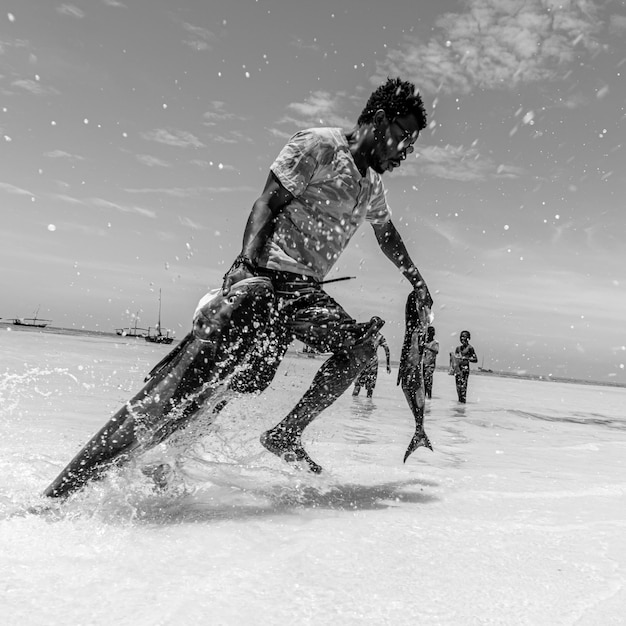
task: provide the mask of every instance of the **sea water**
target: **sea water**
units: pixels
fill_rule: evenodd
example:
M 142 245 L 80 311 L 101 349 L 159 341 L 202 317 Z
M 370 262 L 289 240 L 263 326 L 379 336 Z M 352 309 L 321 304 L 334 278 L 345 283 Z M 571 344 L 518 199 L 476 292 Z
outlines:
M 288 466 L 260 447 L 258 436 L 288 413 L 323 361 L 294 354 L 287 356 L 270 388 L 260 396 L 234 399 L 214 422 L 193 435 L 159 447 L 126 469 L 116 471 L 65 502 L 42 511 L 41 491 L 112 414 L 142 386 L 143 377 L 170 349 L 129 338 L 79 336 L 5 329 L 0 331 L 0 614 L 2 623 L 23 625 L 110 624 L 122 625 L 239 624 L 623 624 L 626 611 L 626 389 L 471 375 L 466 405 L 457 403 L 453 379 L 442 372 L 435 373 L 433 398 L 427 402 L 425 426 L 435 451 L 419 448 L 404 465 L 401 459 L 414 431 L 413 419 L 395 379 L 381 368 L 373 400 L 345 394 L 306 430 L 304 442 L 312 457 L 326 469 L 315 477 Z M 173 467 L 166 490 L 159 492 L 141 471 L 142 462 L 167 462 Z

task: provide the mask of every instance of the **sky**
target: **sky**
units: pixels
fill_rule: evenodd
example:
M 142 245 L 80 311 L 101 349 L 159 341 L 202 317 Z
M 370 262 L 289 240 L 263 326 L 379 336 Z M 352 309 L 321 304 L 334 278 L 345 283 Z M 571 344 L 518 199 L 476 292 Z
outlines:
M 107 331 L 128 325 L 155 326 L 162 290 L 162 325 L 180 338 L 189 331 L 194 307 L 206 290 L 217 286 L 240 249 L 244 225 L 278 152 L 294 131 L 318 125 L 352 129 L 370 93 L 390 75 L 414 81 L 424 98 L 429 123 L 403 167 L 383 177 L 394 222 L 432 291 L 441 366 L 464 328 L 470 330 L 481 367 L 530 374 L 626 383 L 626 233 L 625 200 L 626 8 L 625 0 L 389 0 L 365 5 L 361 0 L 297 2 L 286 0 L 78 0 L 6 0 L 0 18 L 0 318 L 30 317 L 36 309 L 55 326 Z M 381 315 L 394 360 L 398 358 L 404 327 L 404 303 L 411 287 L 379 250 L 371 228 L 365 223 L 328 277 L 357 276 L 326 288 L 357 320 Z

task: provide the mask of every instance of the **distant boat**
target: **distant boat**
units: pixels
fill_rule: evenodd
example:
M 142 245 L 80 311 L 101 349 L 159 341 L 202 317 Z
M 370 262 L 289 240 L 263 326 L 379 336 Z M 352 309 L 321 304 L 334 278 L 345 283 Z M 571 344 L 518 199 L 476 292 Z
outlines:
M 159 299 L 158 320 L 157 324 L 155 328 L 155 333 L 151 335 L 151 328 L 148 329 L 148 334 L 144 337 L 147 342 L 162 344 L 171 344 L 173 341 L 173 337 L 170 336 L 169 329 L 164 335 L 161 331 L 161 288 L 159 291 Z
M 134 326 L 130 327 L 122 328 L 115 329 L 117 335 L 127 337 L 138 337 L 142 338 L 147 336 L 149 333 L 149 329 L 141 328 L 137 326 L 138 322 L 138 312 L 135 317 L 135 321 Z
M 149 334 L 144 337 L 147 342 L 163 344 L 170 344 L 173 342 L 174 338 L 169 335 L 169 331 L 166 331 L 166 334 L 162 334 L 157 328 L 157 332 L 154 334 Z
M 52 320 L 39 318 L 38 315 L 41 306 L 38 306 L 32 318 L 13 318 L 13 324 L 20 326 L 26 326 L 40 328 L 44 328 L 49 325 Z
M 493 370 L 488 368 L 486 370 L 484 367 L 484 356 L 481 362 L 481 366 L 478 367 L 478 370 L 482 372 L 489 373 L 493 373 Z

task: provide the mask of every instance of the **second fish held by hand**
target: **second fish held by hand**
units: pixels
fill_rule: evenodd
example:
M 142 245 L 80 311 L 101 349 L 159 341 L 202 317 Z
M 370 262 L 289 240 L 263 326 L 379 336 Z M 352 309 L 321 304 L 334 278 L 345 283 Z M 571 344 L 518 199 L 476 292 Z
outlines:
M 412 291 L 408 296 L 405 308 L 405 334 L 402 349 L 397 384 L 401 386 L 407 401 L 415 419 L 416 426 L 415 431 L 404 456 L 404 462 L 418 447 L 423 446 L 432 450 L 432 446 L 424 430 L 423 422 L 424 418 L 425 397 L 422 361 L 428 325 L 432 319 L 431 310 L 419 303 L 416 292 Z

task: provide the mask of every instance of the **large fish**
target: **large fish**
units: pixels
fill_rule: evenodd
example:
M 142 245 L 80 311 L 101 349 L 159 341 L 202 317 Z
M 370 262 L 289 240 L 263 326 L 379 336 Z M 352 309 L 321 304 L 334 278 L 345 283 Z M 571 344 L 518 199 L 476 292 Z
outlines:
M 402 349 L 397 384 L 401 386 L 415 420 L 416 426 L 415 431 L 404 456 L 404 462 L 419 446 L 424 446 L 432 450 L 431 444 L 424 430 L 423 422 L 424 416 L 425 398 L 422 359 L 427 328 L 432 318 L 430 309 L 422 305 L 418 301 L 416 292 L 412 291 L 408 296 L 405 308 L 405 334 Z
M 54 498 L 65 497 L 80 489 L 89 481 L 97 478 L 112 466 L 125 463 L 135 454 L 146 451 L 166 439 L 169 435 L 187 425 L 210 401 L 213 407 L 235 373 L 248 382 L 255 377 L 245 374 L 247 355 L 251 353 L 256 342 L 262 339 L 268 326 L 273 298 L 273 290 L 269 279 L 256 277 L 240 281 L 223 296 L 221 289 L 211 292 L 201 300 L 194 315 L 192 331 L 162 360 L 148 374 L 144 387 L 115 414 L 92 438 L 46 489 L 43 495 Z

